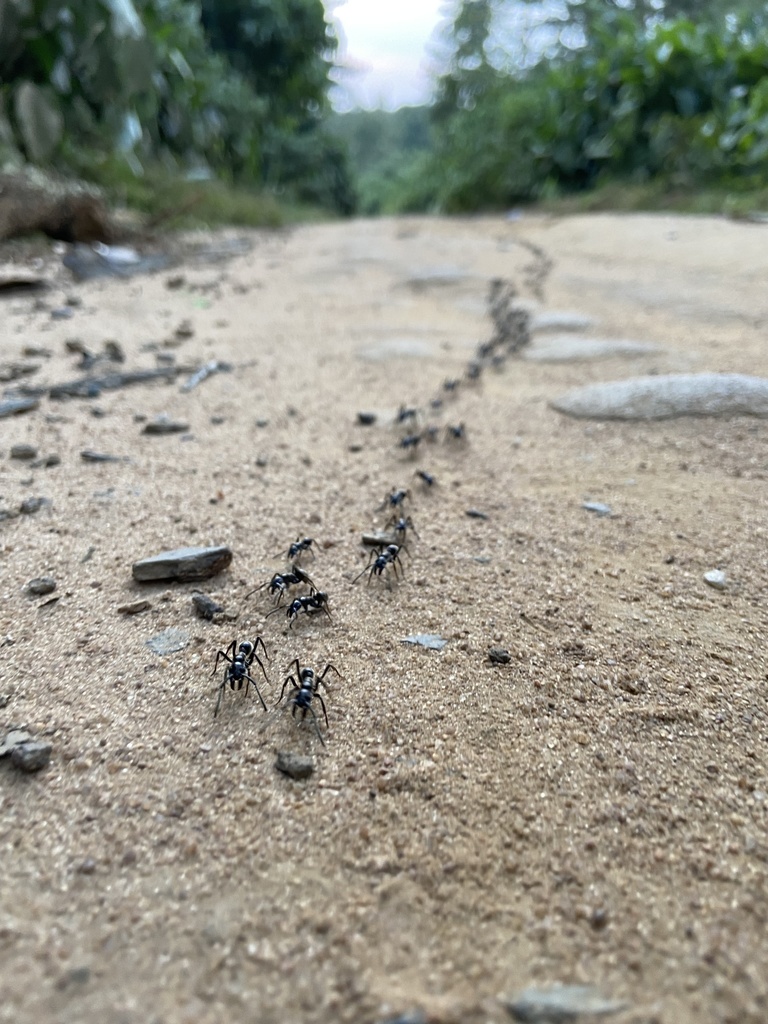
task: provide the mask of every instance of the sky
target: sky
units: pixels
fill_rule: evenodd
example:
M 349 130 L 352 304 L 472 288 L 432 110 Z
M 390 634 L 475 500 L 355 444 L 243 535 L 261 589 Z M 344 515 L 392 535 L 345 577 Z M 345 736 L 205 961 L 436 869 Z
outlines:
M 334 74 L 338 84 L 332 89 L 331 99 L 336 109 L 344 111 L 354 107 L 394 109 L 400 106 L 426 103 L 430 98 L 431 84 L 429 72 L 430 61 L 427 47 L 441 19 L 440 11 L 446 7 L 445 0 L 326 0 L 329 16 L 336 22 L 341 44 L 336 58 L 344 69 Z

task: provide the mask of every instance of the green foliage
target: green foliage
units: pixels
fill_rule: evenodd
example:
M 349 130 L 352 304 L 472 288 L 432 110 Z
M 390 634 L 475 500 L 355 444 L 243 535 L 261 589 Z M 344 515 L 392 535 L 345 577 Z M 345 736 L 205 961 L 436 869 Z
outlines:
M 420 174 L 432 145 L 429 107 L 404 107 L 392 112 L 379 111 L 356 111 L 332 116 L 327 125 L 348 155 L 349 165 L 355 178 L 358 195 L 358 211 L 368 215 L 424 208 L 429 192 L 419 187 Z
M 563 45 L 552 60 L 516 74 L 493 70 L 487 58 L 494 23 L 486 17 L 475 22 L 474 61 L 466 58 L 466 31 L 459 35 L 453 60 L 441 86 L 441 101 L 435 109 L 436 139 L 434 155 L 426 172 L 434 187 L 427 203 L 452 212 L 495 207 L 593 187 L 604 180 L 663 181 L 670 188 L 763 183 L 768 173 L 768 37 L 754 29 L 755 22 L 659 21 L 610 2 L 587 0 L 579 6 L 579 23 L 585 34 L 584 44 L 573 50 Z M 464 0 L 456 24 L 467 9 L 498 8 L 492 1 Z
M 154 165 L 164 165 L 171 172 L 213 176 L 348 212 L 355 202 L 339 145 L 323 130 L 329 65 L 334 45 L 320 0 L 207 0 L 203 6 L 217 15 L 213 24 L 206 24 L 201 0 L 33 0 L 0 0 L 0 159 L 27 157 L 32 162 L 115 167 L 120 158 L 135 175 Z

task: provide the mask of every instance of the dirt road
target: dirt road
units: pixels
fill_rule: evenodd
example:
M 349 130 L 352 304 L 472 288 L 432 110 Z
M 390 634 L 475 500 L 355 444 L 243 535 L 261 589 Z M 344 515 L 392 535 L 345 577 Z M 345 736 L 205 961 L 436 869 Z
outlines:
M 768 375 L 767 229 L 712 219 L 610 216 L 569 219 L 399 220 L 315 226 L 253 238 L 253 251 L 236 259 L 128 281 L 59 285 L 40 308 L 32 298 L 3 299 L 2 363 L 21 361 L 24 347 L 49 349 L 32 381 L 51 384 L 79 374 L 67 338 L 98 354 L 110 338 L 124 348 L 127 369 L 222 360 L 235 366 L 184 393 L 177 382 L 104 391 L 0 421 L 0 506 L 13 512 L 29 496 L 49 499 L 38 511 L 2 522 L 1 720 L 53 743 L 51 765 L 34 776 L 0 765 L 0 1022 L 366 1023 L 421 1009 L 429 1021 L 477 1024 L 510 1020 L 500 998 L 558 983 L 586 983 L 626 1008 L 608 1019 L 623 1024 L 762 1024 L 768 1017 L 766 774 L 766 421 L 754 419 L 603 423 L 566 419 L 546 404 L 574 385 L 640 374 L 706 370 Z M 590 336 L 656 345 L 647 355 L 555 363 L 518 359 L 447 392 L 490 331 L 486 299 L 491 278 L 512 280 L 531 309 L 591 317 Z M 202 584 L 135 584 L 131 564 L 167 548 L 227 543 L 235 553 L 229 570 Z M 280 554 L 299 536 L 315 540 L 303 568 L 329 597 L 330 614 L 271 615 L 267 593 L 245 594 L 287 566 Z M 384 498 L 397 487 L 410 491 L 402 510 L 412 521 L 400 580 L 391 570 L 350 583 L 367 563 L 360 535 L 385 525 Z M 267 646 L 266 715 L 254 694 L 226 691 L 216 719 L 215 651 L 259 634 Z M 275 706 L 291 660 L 329 671 L 316 731 Z M 274 769 L 277 750 L 314 756 L 314 775 L 295 782 Z M 192 590 L 210 593 L 237 621 L 205 622 L 192 612 Z M 162 658 L 146 642 L 169 627 L 182 630 L 183 649 Z M 162 413 L 189 426 L 181 435 L 147 436 L 142 425 Z M 39 467 L 9 457 L 21 442 L 61 462 Z M 440 652 L 401 642 L 413 634 L 439 634 L 448 642 Z M 30 598 L 25 584 L 40 575 L 56 579 L 54 594 Z M 73 294 L 82 301 L 69 320 L 52 320 L 50 308 Z M 398 439 L 433 426 L 436 439 L 405 450 Z M 414 429 L 391 425 L 400 406 L 420 409 Z M 151 608 L 133 616 L 116 610 L 143 598 Z M 724 590 L 703 581 L 708 570 L 725 572 Z M 86 463 L 83 449 L 127 460 Z M 508 650 L 508 664 L 491 664 L 489 647 Z M 377 413 L 375 426 L 358 426 L 358 411 Z M 583 502 L 604 503 L 611 514 L 596 515 Z M 464 424 L 465 441 L 445 429 Z

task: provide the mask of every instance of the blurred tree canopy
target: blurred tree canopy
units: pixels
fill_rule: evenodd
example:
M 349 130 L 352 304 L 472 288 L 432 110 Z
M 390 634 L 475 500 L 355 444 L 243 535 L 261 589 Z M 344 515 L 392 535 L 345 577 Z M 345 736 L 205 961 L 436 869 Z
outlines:
M 411 189 L 423 196 L 425 174 L 431 182 L 430 206 L 453 211 L 498 207 L 555 193 L 583 189 L 612 178 L 639 182 L 661 178 L 674 188 L 702 187 L 715 183 L 758 187 L 768 180 L 768 5 L 744 0 L 570 0 L 547 7 L 523 0 L 459 0 L 449 27 L 449 55 L 433 109 L 435 147 L 427 168 L 421 167 Z M 533 10 L 548 33 L 536 61 L 523 65 L 503 45 Z M 406 190 L 401 203 L 408 209 L 413 199 Z
M 146 163 L 159 162 L 202 176 L 210 174 L 287 193 L 292 197 L 349 212 L 355 202 L 342 148 L 324 128 L 330 68 L 337 43 L 319 0 L 63 0 L 0 0 L 0 159 L 73 166 L 87 174 L 88 162 L 120 158 L 139 174 Z

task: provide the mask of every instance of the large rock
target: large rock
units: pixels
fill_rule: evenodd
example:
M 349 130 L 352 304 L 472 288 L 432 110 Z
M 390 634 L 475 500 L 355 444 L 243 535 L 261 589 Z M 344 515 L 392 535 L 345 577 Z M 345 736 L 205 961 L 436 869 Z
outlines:
M 768 379 L 738 374 L 704 373 L 641 377 L 612 382 L 594 384 L 572 390 L 549 404 L 561 413 L 580 418 L 636 420 L 650 420 L 687 416 L 725 416 L 748 415 L 768 418 Z
M 192 581 L 210 577 L 227 568 L 232 561 L 232 551 L 227 545 L 207 548 L 197 548 L 187 547 L 164 552 L 135 562 L 132 569 L 134 579 L 141 582 L 164 580 Z

